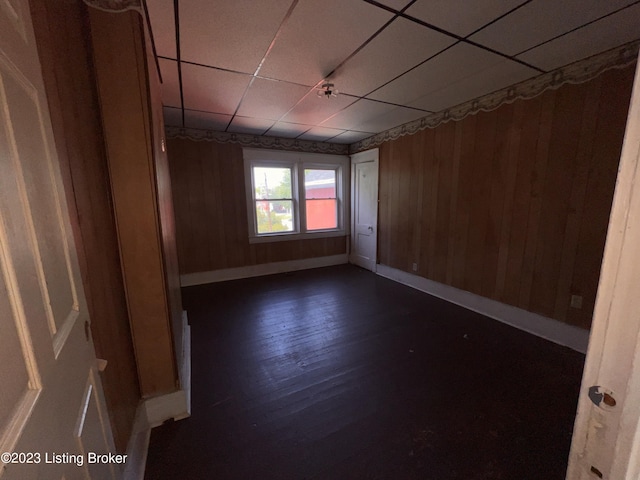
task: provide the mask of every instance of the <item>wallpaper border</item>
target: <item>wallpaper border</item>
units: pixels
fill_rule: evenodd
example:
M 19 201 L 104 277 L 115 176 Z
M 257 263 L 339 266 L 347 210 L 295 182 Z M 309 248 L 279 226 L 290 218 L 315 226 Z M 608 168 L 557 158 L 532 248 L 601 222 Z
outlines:
M 170 126 L 166 126 L 165 131 L 168 139 L 187 139 L 195 141 L 214 141 L 220 143 L 236 143 L 246 147 L 265 148 L 270 149 L 341 155 L 349 155 L 349 145 L 345 144 L 340 144 L 276 137 L 234 133 Z
M 636 61 L 640 44 L 640 40 L 637 40 L 533 78 L 441 111 L 379 133 L 350 145 L 349 152 L 351 154 L 377 147 L 386 141 L 393 140 L 405 135 L 409 135 L 428 128 L 435 128 L 444 123 L 452 120 L 459 121 L 470 115 L 483 111 L 488 112 L 496 109 L 502 105 L 522 99 L 531 99 L 548 90 L 557 89 L 566 84 L 580 84 L 591 80 L 608 70 L 625 68 Z

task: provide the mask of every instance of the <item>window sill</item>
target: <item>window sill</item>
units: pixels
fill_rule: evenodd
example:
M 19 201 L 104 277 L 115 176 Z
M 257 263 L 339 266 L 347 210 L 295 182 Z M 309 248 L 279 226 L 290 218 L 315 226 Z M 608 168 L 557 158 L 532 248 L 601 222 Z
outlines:
M 262 243 L 267 243 L 287 241 L 300 240 L 346 236 L 347 234 L 346 230 L 329 230 L 327 231 L 322 231 L 303 233 L 299 233 L 295 232 L 291 233 L 285 233 L 268 235 L 264 235 L 253 237 L 249 237 L 249 244 Z

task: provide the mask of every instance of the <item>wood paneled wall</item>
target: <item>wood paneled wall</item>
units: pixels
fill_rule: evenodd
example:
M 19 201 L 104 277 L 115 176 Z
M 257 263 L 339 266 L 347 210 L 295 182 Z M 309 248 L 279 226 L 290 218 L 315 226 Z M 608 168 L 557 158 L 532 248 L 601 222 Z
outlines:
M 121 259 L 140 388 L 144 398 L 175 392 L 179 388 L 177 360 L 181 358 L 181 353 L 175 350 L 174 335 L 175 324 L 181 321 L 173 317 L 177 309 L 170 303 L 180 291 L 170 292 L 169 287 L 179 282 L 168 278 L 172 271 L 166 268 L 172 242 L 166 238 L 172 235 L 170 222 L 163 224 L 164 218 L 160 208 L 172 200 L 159 197 L 168 192 L 164 184 L 158 185 L 159 179 L 163 178 L 161 156 L 157 150 L 161 145 L 161 126 L 154 125 L 154 97 L 151 91 L 155 65 L 147 62 L 149 44 L 145 40 L 143 19 L 137 12 L 109 13 L 91 8 L 89 13 L 97 89 L 104 133 Z
M 418 275 L 584 328 L 590 326 L 634 72 L 634 66 L 621 70 L 612 70 L 585 84 L 565 86 L 532 99 L 502 106 L 497 110 L 477 114 L 383 144 L 380 149 L 379 263 Z M 582 309 L 570 308 L 571 295 L 583 296 Z M 413 272 L 413 262 L 418 264 L 417 272 Z
M 91 322 L 91 330 L 97 357 L 108 360 L 107 368 L 101 373 L 101 377 L 117 450 L 124 453 L 130 436 L 140 395 L 122 275 L 116 230 L 110 194 L 109 177 L 89 42 L 86 5 L 75 0 L 49 0 L 32 2 L 32 14 L 54 133 L 71 219 Z
M 249 244 L 248 222 L 246 207 L 244 171 L 242 149 L 239 145 L 203 141 L 199 142 L 183 139 L 169 139 L 168 150 L 175 211 L 179 264 L 181 274 L 201 272 L 275 262 L 341 254 L 346 253 L 346 237 L 310 239 L 265 243 Z

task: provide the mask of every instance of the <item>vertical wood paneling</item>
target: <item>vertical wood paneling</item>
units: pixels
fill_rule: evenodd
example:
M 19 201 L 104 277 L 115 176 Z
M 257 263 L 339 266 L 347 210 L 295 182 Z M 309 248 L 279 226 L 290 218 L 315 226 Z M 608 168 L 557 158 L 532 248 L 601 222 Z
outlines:
M 585 84 L 565 86 L 532 99 L 502 106 L 497 110 L 477 114 L 383 144 L 380 150 L 379 262 L 411 273 L 413 261 L 419 261 L 418 275 L 586 328 L 590 325 L 613 190 L 624 131 L 634 67 L 612 70 Z M 583 309 L 570 308 L 570 295 L 582 295 Z
M 446 283 L 447 265 L 449 250 L 449 214 L 452 197 L 452 191 L 451 187 L 454 163 L 450 160 L 455 153 L 455 140 L 456 124 L 453 122 L 448 122 L 441 128 L 436 130 L 440 138 L 440 147 L 438 152 L 439 160 L 439 166 L 437 182 L 439 186 L 435 200 L 440 207 L 436 209 L 435 227 L 436 233 L 432 249 L 433 253 L 433 266 L 431 278 L 439 282 Z
M 509 129 L 506 133 L 508 137 L 506 156 L 504 160 L 505 165 L 505 189 L 503 198 L 504 202 L 501 214 L 501 224 L 498 251 L 495 291 L 494 295 L 487 294 L 487 296 L 503 300 L 506 283 L 509 253 L 511 245 L 510 240 L 512 225 L 512 220 L 515 213 L 514 204 L 517 181 L 520 143 L 523 129 L 523 120 L 526 106 L 526 102 L 517 102 L 514 106 L 513 115 L 510 122 Z
M 506 105 L 504 111 L 497 119 L 495 142 L 495 150 L 491 166 L 490 194 L 488 212 L 487 228 L 485 234 L 485 245 L 482 270 L 483 274 L 481 285 L 482 289 L 482 295 L 490 297 L 495 295 L 497 284 L 497 275 L 501 236 L 501 229 L 503 221 L 503 210 L 506 203 L 505 197 L 507 190 L 510 139 L 509 130 L 513 122 L 513 105 Z
M 242 148 L 236 144 L 222 144 L 214 142 L 198 142 L 180 139 L 169 139 L 167 143 L 175 209 L 179 265 L 181 274 L 209 271 L 268 263 L 342 254 L 346 253 L 345 237 L 311 239 L 266 243 L 249 244 L 248 222 L 246 208 L 244 170 Z
M 456 232 L 458 205 L 458 190 L 460 171 L 460 163 L 463 140 L 463 135 L 462 122 L 455 122 L 455 133 L 453 157 L 447 161 L 452 162 L 452 175 L 450 184 L 445 185 L 445 188 L 450 188 L 451 192 L 451 201 L 448 213 L 444 204 L 443 209 L 449 216 L 449 231 L 447 262 L 446 284 L 455 285 L 453 280 L 456 263 L 456 258 L 454 244 L 456 237 Z
M 567 222 L 568 204 L 575 166 L 577 147 L 581 122 L 581 118 L 575 119 L 575 112 L 583 112 L 584 100 L 583 94 L 585 89 L 573 86 L 568 86 L 557 91 L 547 155 L 546 176 L 541 190 L 539 239 L 536 251 L 532 284 L 530 288 L 530 303 L 527 307 L 551 317 L 554 312 L 560 262 L 563 251 L 565 228 Z
M 464 289 L 478 294 L 482 293 L 483 266 L 484 254 L 486 250 L 485 241 L 489 209 L 491 183 L 491 169 L 495 148 L 497 110 L 492 112 L 479 114 L 477 121 L 475 143 L 473 151 L 473 165 L 471 171 L 471 183 L 469 208 L 470 212 L 467 246 L 467 258 L 464 271 Z
M 423 221 L 421 226 L 423 234 L 422 236 L 423 242 L 420 257 L 427 275 L 431 277 L 435 276 L 435 268 L 436 260 L 435 251 L 437 231 L 437 200 L 439 189 L 439 174 L 441 150 L 441 137 L 437 131 L 430 129 L 422 132 L 422 142 L 419 144 L 425 153 L 424 162 L 425 168 L 423 172 L 416 172 L 416 176 L 422 174 L 423 182 L 426 187 L 422 197 L 421 208 Z
M 456 221 L 452 235 L 453 257 L 452 285 L 460 289 L 465 289 L 465 269 L 467 258 L 467 248 L 470 213 L 474 200 L 471 193 L 475 180 L 473 176 L 473 167 L 475 158 L 474 145 L 476 133 L 477 116 L 473 115 L 465 122 L 461 122 L 461 134 L 463 140 L 461 144 L 458 171 L 457 198 L 455 216 Z
M 536 141 L 535 155 L 530 185 L 530 195 L 528 203 L 528 216 L 525 246 L 523 257 L 522 270 L 520 275 L 521 279 L 517 306 L 529 310 L 530 295 L 534 277 L 534 270 L 537 251 L 544 241 L 539 235 L 541 209 L 548 158 L 549 143 L 553 125 L 553 116 L 557 91 L 546 91 L 542 96 L 540 119 Z
M 538 97 L 527 102 L 517 102 L 526 104 L 527 113 L 523 122 L 520 146 L 518 151 L 515 195 L 513 202 L 513 215 L 511 221 L 509 248 L 507 257 L 505 290 L 502 301 L 512 305 L 518 305 L 523 262 L 526 243 L 529 217 L 529 205 L 531 197 L 531 180 L 535 163 L 535 157 L 540 115 L 542 104 L 542 97 Z
M 569 200 L 563 248 L 560 263 L 555 309 L 556 315 L 560 318 L 566 318 L 569 308 L 570 294 L 578 293 L 572 289 L 573 274 L 575 267 L 575 262 L 578 245 L 580 238 L 580 226 L 583 219 L 586 192 L 589 173 L 589 157 L 593 151 L 602 83 L 602 76 L 591 82 L 585 92 L 585 106 L 582 120 L 573 178 L 574 179 Z
M 572 288 L 575 294 L 583 296 L 583 310 L 570 309 L 567 314 L 568 323 L 580 325 L 585 321 L 580 313 L 593 310 L 610 211 L 625 125 L 634 72 L 633 67 L 622 70 L 608 72 L 602 76 L 602 85 L 593 148 L 588 159 L 590 168 L 579 239 L 574 271 Z

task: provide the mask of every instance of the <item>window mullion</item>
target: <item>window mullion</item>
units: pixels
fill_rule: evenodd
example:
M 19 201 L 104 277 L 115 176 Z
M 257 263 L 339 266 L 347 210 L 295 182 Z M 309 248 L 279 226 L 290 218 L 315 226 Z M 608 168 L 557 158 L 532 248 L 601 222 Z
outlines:
M 296 192 L 298 200 L 298 219 L 300 223 L 298 225 L 298 231 L 301 233 L 307 233 L 307 220 L 306 203 L 306 199 L 304 195 L 304 163 L 296 163 L 296 177 L 298 181 Z

